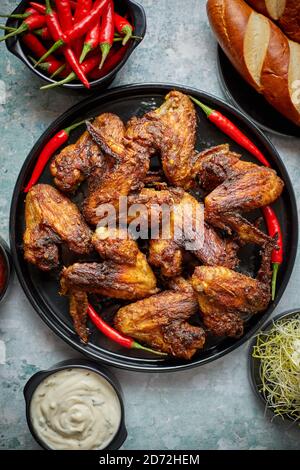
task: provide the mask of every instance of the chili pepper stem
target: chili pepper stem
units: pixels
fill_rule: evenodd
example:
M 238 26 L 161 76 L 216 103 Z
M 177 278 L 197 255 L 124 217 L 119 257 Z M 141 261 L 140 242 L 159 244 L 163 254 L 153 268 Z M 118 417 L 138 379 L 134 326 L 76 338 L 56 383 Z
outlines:
M 55 42 L 47 52 L 40 58 L 35 66 L 36 67 L 42 62 L 44 62 L 46 58 L 47 58 L 56 51 L 56 50 L 64 45 L 64 41 L 60 39 L 59 40 Z
M 4 14 L 0 14 L 0 18 L 8 18 L 21 19 L 25 19 L 33 13 L 25 13 L 23 14 L 14 14 L 8 15 Z
M 273 265 L 272 281 L 271 286 L 272 286 L 271 295 L 272 301 L 274 301 L 276 293 L 276 289 L 277 277 L 279 269 L 280 264 L 276 262 L 274 262 Z
M 27 28 L 26 24 L 22 24 L 20 27 L 7 34 L 0 38 L 0 42 L 5 40 L 16 35 L 18 35 L 26 31 L 27 31 L 28 27 Z
M 109 53 L 111 48 L 110 44 L 106 43 L 102 43 L 100 46 L 101 51 L 102 55 L 101 61 L 99 65 L 99 69 L 101 69 Z
M 195 103 L 204 111 L 208 118 L 212 113 L 213 111 L 213 109 L 205 105 L 201 102 L 195 98 L 191 96 L 188 97 Z
M 91 45 L 87 43 L 85 43 L 83 47 L 82 52 L 80 56 L 79 63 L 81 64 L 84 60 L 86 56 L 92 49 Z
M 52 79 L 56 77 L 58 75 L 65 69 L 66 65 L 64 64 L 63 64 L 49 77 Z M 40 65 L 42 65 L 41 63 Z
M 71 82 L 72 81 L 76 79 L 76 74 L 73 72 L 71 72 L 67 77 L 60 81 L 45 85 L 40 88 L 42 90 L 46 90 L 54 88 Z
M 18 28 L 9 27 L 2 25 L 0 25 L 0 29 L 6 31 L 11 31 L 9 32 L 13 31 L 16 31 L 17 29 Z
M 123 27 L 122 31 L 124 34 L 125 35 L 122 42 L 122 45 L 125 46 L 131 37 L 132 35 L 132 28 L 128 25 L 127 25 Z
M 81 125 L 85 124 L 85 122 L 87 121 L 83 120 L 82 121 L 75 123 L 68 127 L 63 130 L 68 134 L 73 130 L 80 126 Z
M 167 356 L 167 353 L 165 353 L 158 351 L 154 350 L 150 348 L 145 347 L 133 340 L 131 348 L 133 349 L 137 349 L 146 351 L 151 353 L 154 354 L 162 356 Z

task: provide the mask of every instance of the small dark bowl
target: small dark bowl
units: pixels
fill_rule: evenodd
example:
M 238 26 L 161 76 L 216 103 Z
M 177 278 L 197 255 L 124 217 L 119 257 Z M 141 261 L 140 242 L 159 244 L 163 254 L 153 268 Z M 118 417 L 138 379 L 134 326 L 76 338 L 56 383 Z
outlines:
M 123 444 L 127 437 L 127 431 L 125 425 L 125 414 L 122 390 L 118 381 L 108 369 L 93 362 L 82 359 L 76 360 L 66 360 L 56 364 L 47 370 L 38 372 L 29 379 L 24 388 L 24 394 L 26 405 L 26 417 L 29 429 L 33 437 L 42 448 L 46 450 L 53 450 L 42 441 L 36 433 L 31 420 L 30 411 L 31 400 L 35 391 L 39 384 L 49 376 L 61 370 L 73 368 L 86 369 L 94 372 L 100 375 L 109 382 L 114 389 L 119 399 L 121 408 L 121 420 L 118 432 L 108 446 L 104 450 L 118 450 Z
M 266 401 L 263 395 L 260 390 L 262 385 L 261 382 L 259 370 L 260 370 L 260 360 L 252 357 L 253 349 L 257 342 L 257 337 L 254 337 L 250 344 L 248 355 L 248 365 L 249 379 L 253 390 L 256 396 L 260 401 L 262 405 L 264 405 L 266 410 L 270 416 L 274 415 L 273 410 L 266 406 Z M 286 318 L 292 317 L 300 312 L 300 307 L 299 309 L 295 309 L 279 314 L 267 322 L 260 331 L 262 332 L 266 332 L 272 328 L 274 321 L 275 323 L 279 320 Z M 296 421 L 288 415 L 284 415 L 284 419 L 294 422 Z
M 9 248 L 5 241 L 0 237 L 0 256 L 3 258 L 4 264 L 6 271 L 6 275 L 5 282 L 3 288 L 0 292 L 0 302 L 2 301 L 7 291 L 12 274 L 12 261 Z
M 146 18 L 144 8 L 139 4 L 132 0 L 115 0 L 116 10 L 122 14 L 128 11 L 130 20 L 134 25 L 134 35 L 135 35 L 143 39 L 146 32 Z M 56 80 L 51 79 L 39 69 L 35 68 L 29 59 L 27 55 L 26 47 L 22 43 L 18 37 L 13 37 L 6 39 L 6 45 L 8 50 L 17 57 L 36 75 L 48 83 L 54 83 Z M 89 91 L 97 89 L 105 89 L 112 83 L 120 69 L 124 66 L 132 53 L 141 41 L 131 40 L 129 46 L 122 60 L 109 72 L 104 76 L 96 80 L 90 82 L 90 89 Z M 61 87 L 79 91 L 85 90 L 88 91 L 82 83 L 79 82 L 75 83 L 65 84 Z M 28 0 L 23 0 L 13 12 L 13 14 L 18 14 L 23 13 L 28 6 Z M 11 27 L 17 27 L 22 20 L 10 18 L 7 21 L 6 26 Z

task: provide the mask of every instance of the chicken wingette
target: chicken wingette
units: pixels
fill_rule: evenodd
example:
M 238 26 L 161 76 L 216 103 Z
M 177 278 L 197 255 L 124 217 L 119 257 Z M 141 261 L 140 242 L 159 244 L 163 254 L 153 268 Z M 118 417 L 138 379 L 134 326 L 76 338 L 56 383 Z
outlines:
M 143 298 L 158 292 L 156 285 L 156 279 L 148 263 L 145 255 L 139 250 L 136 242 L 131 239 L 123 239 L 120 231 L 116 231 L 103 228 L 98 228 L 93 238 L 93 243 L 95 248 L 104 260 L 103 262 L 83 263 L 76 263 L 64 269 L 61 276 L 61 291 L 65 295 L 75 290 L 100 294 L 104 296 L 120 299 L 134 300 Z
M 41 270 L 48 271 L 59 266 L 59 254 L 58 245 L 62 243 L 66 244 L 70 250 L 78 254 L 88 254 L 92 247 L 91 242 L 92 232 L 86 224 L 76 205 L 50 185 L 44 184 L 39 184 L 32 187 L 26 196 L 25 209 L 25 218 L 26 228 L 23 236 L 24 248 L 24 256 L 27 261 L 35 265 Z
M 50 168 L 51 173 L 54 179 L 54 183 L 62 192 L 74 192 L 82 182 L 87 178 L 91 185 L 95 179 L 98 179 L 104 175 L 110 163 L 104 156 L 99 146 L 94 141 L 88 131 L 85 131 L 75 143 L 67 146 L 59 153 L 55 156 L 51 163 Z M 97 129 L 108 139 L 112 138 L 116 142 L 122 141 L 125 131 L 125 127 L 119 117 L 111 113 L 103 113 L 94 119 L 93 126 Z
M 216 227 L 237 233 L 241 241 L 248 243 L 254 243 L 262 246 L 271 241 L 269 237 L 246 219 L 241 214 L 263 207 L 272 203 L 281 195 L 284 185 L 283 181 L 279 178 L 274 170 L 248 162 L 241 161 L 238 154 L 230 153 L 229 146 L 226 145 L 207 150 L 200 155 L 197 165 L 198 174 L 203 187 L 208 188 L 211 192 L 205 197 L 205 217 L 208 222 Z
M 189 359 L 195 354 L 197 350 L 203 348 L 205 341 L 205 331 L 200 327 L 191 325 L 187 320 L 198 311 L 197 299 L 195 297 L 193 292 L 185 291 L 180 292 L 168 290 L 131 304 L 121 308 L 117 313 L 114 320 L 115 327 L 121 332 L 149 345 L 154 348 L 178 358 Z
M 271 259 L 272 245 L 267 243 L 262 254 L 262 260 L 260 269 L 255 279 L 227 268 L 221 267 L 200 266 L 196 268 L 191 280 L 193 288 L 197 294 L 200 310 L 205 326 L 214 334 L 218 336 L 240 337 L 243 333 L 244 327 L 244 320 L 249 318 L 252 315 L 264 311 L 267 307 L 271 298 L 270 282 L 271 278 Z

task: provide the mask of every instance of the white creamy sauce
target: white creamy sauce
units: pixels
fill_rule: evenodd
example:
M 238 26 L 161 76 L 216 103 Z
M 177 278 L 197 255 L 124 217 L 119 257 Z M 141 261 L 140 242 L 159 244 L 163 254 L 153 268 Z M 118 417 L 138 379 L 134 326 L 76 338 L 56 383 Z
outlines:
M 81 368 L 63 369 L 49 376 L 37 386 L 32 398 L 30 408 L 30 414 L 33 426 L 39 438 L 52 449 L 65 450 L 99 450 L 107 447 L 118 431 L 121 419 L 121 408 L 119 399 L 114 389 L 107 380 L 95 372 Z

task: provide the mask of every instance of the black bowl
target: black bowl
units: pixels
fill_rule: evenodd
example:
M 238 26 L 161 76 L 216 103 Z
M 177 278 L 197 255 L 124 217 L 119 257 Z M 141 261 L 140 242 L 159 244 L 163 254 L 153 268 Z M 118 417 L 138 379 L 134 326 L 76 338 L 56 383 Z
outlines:
M 134 34 L 143 39 L 146 32 L 146 18 L 144 8 L 139 4 L 132 0 L 115 0 L 116 10 L 121 13 L 129 12 L 129 16 L 134 26 Z M 49 83 L 54 83 L 56 80 L 51 79 L 39 69 L 34 67 L 34 66 L 28 57 L 26 48 L 19 39 L 19 37 L 11 37 L 6 40 L 6 45 L 9 51 L 17 57 L 37 76 Z M 107 88 L 115 78 L 119 71 L 125 64 L 134 50 L 142 40 L 130 40 L 129 46 L 122 60 L 109 72 L 104 76 L 99 79 L 90 82 L 90 90 L 101 89 Z M 82 83 L 78 82 L 76 83 L 64 84 L 63 87 L 74 90 L 84 90 L 88 91 Z M 23 13 L 28 6 L 28 0 L 23 0 L 13 12 L 13 14 Z M 6 26 L 11 27 L 16 27 L 20 24 L 20 20 L 9 18 L 7 21 Z
M 253 390 L 256 396 L 260 401 L 262 405 L 264 405 L 266 409 L 270 415 L 274 415 L 273 410 L 266 406 L 266 401 L 261 391 L 261 385 L 262 387 L 260 376 L 260 360 L 252 356 L 253 350 L 257 342 L 257 336 L 251 342 L 249 347 L 248 358 L 248 365 L 249 379 Z M 261 331 L 266 332 L 271 329 L 274 323 L 283 319 L 292 317 L 300 312 L 300 308 L 298 309 L 293 309 L 279 314 L 270 320 L 262 327 Z M 295 422 L 288 414 L 283 418 Z
M 251 87 L 237 71 L 231 63 L 219 45 L 218 45 L 217 55 L 218 71 L 220 84 L 225 94 L 231 103 L 250 118 L 255 124 L 264 130 L 279 135 L 291 137 L 300 137 L 300 127 L 294 124 L 271 106 L 263 96 Z
M 125 425 L 125 414 L 122 390 L 118 381 L 110 371 L 106 368 L 87 360 L 66 360 L 56 364 L 47 370 L 38 372 L 29 379 L 24 388 L 24 394 L 26 405 L 26 417 L 29 429 L 32 435 L 39 445 L 46 450 L 52 450 L 39 437 L 36 433 L 31 420 L 30 411 L 30 406 L 33 395 L 38 385 L 49 376 L 56 372 L 66 369 L 73 368 L 88 369 L 100 375 L 109 382 L 116 392 L 120 402 L 121 410 L 121 420 L 119 429 L 111 443 L 104 450 L 118 450 L 123 444 L 127 437 L 127 431 Z
M 109 90 L 102 94 L 87 99 L 76 105 L 61 116 L 50 126 L 37 142 L 25 161 L 16 183 L 12 201 L 10 219 L 10 242 L 16 271 L 22 286 L 33 307 L 41 317 L 61 338 L 91 359 L 102 361 L 108 364 L 132 370 L 161 372 L 174 371 L 191 368 L 214 360 L 235 349 L 246 341 L 261 327 L 278 303 L 285 289 L 293 268 L 297 248 L 298 232 L 297 211 L 294 193 L 288 174 L 280 157 L 272 144 L 250 120 L 228 104 L 202 91 L 173 84 L 146 84 L 142 85 L 131 85 Z M 204 349 L 200 351 L 189 361 L 171 358 L 161 358 L 141 351 L 124 349 L 104 336 L 90 323 L 91 338 L 86 346 L 82 344 L 75 332 L 68 311 L 68 302 L 66 298 L 58 295 L 59 285 L 57 275 L 43 273 L 24 260 L 22 245 L 22 235 L 24 231 L 24 196 L 23 189 L 32 173 L 37 157 L 47 141 L 59 130 L 66 127 L 76 120 L 88 119 L 104 112 L 111 112 L 117 114 L 126 122 L 134 115 L 140 116 L 162 103 L 165 95 L 173 88 L 194 96 L 209 106 L 222 112 L 247 134 L 261 150 L 285 183 L 285 190 L 273 206 L 279 219 L 283 234 L 285 258 L 279 273 L 276 299 L 262 315 L 255 315 L 246 322 L 244 336 L 239 339 L 209 337 Z M 233 150 L 242 153 L 247 160 L 256 161 L 253 157 L 228 138 L 207 119 L 202 111 L 198 107 L 197 148 L 200 150 L 229 141 Z M 241 270 L 251 275 L 255 275 L 260 260 L 258 250 L 250 244 L 243 253 Z M 102 310 L 103 318 L 111 323 L 114 311 L 106 303 Z M 48 165 L 40 178 L 40 182 L 53 184 Z M 82 128 L 73 131 L 69 142 L 74 142 L 82 132 Z M 254 219 L 261 216 L 261 212 L 257 210 L 253 215 Z M 115 302 L 113 308 L 117 308 L 119 303 Z
M 3 288 L 0 292 L 0 302 L 2 301 L 7 291 L 12 274 L 12 261 L 9 248 L 5 241 L 0 237 L 0 255 L 2 256 L 4 263 L 6 271 L 6 275 L 5 282 Z

